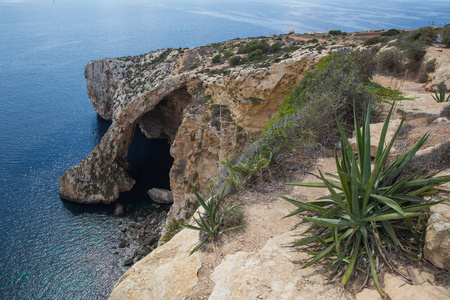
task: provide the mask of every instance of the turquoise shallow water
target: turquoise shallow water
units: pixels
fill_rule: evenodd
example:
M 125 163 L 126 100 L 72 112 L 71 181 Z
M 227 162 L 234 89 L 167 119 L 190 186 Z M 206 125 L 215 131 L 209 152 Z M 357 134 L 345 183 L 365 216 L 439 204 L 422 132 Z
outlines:
M 83 72 L 86 62 L 97 58 L 136 55 L 167 47 L 191 47 L 238 37 L 259 36 L 284 32 L 290 28 L 302 33 L 313 30 L 339 29 L 346 31 L 365 29 L 414 28 L 431 24 L 443 25 L 450 14 L 448 1 L 433 1 L 424 3 L 417 1 L 314 1 L 275 1 L 267 0 L 221 1 L 179 0 L 158 1 L 144 0 L 128 1 L 124 0 L 34 1 L 0 0 L 0 270 L 0 299 L 105 299 L 121 273 L 111 249 L 119 235 L 112 207 L 103 205 L 85 206 L 63 201 L 58 196 L 58 179 L 66 169 L 76 164 L 92 150 L 108 127 L 108 123 L 97 117 L 87 97 Z M 123 195 L 121 201 L 127 203 L 130 212 L 134 207 L 148 205 L 148 199 L 141 193 L 150 186 L 168 187 L 168 169 L 171 162 L 166 141 L 147 141 L 137 133 L 130 159 L 131 175 L 141 178 L 136 192 Z M 155 177 L 149 176 L 148 168 Z

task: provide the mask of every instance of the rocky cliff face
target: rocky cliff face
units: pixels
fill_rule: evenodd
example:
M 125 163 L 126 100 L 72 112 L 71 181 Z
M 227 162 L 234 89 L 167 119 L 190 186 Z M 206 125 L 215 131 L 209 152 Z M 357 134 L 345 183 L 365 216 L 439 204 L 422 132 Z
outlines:
M 120 192 L 127 191 L 133 187 L 134 181 L 127 173 L 127 153 L 137 124 L 148 138 L 167 138 L 171 144 L 171 154 L 175 159 L 170 175 L 170 183 L 174 198 L 174 203 L 168 218 L 184 218 L 186 202 L 193 198 L 192 189 L 204 190 L 209 180 L 216 174 L 219 162 L 251 142 L 253 136 L 263 130 L 267 122 L 278 110 L 290 88 L 301 79 L 303 73 L 309 70 L 323 57 L 327 54 L 327 50 L 316 51 L 311 48 L 293 47 L 298 41 L 287 36 L 283 38 L 262 38 L 250 40 L 238 40 L 189 49 L 163 49 L 139 56 L 91 61 L 85 68 L 88 94 L 97 113 L 103 118 L 112 120 L 112 124 L 98 146 L 78 165 L 68 170 L 60 179 L 60 196 L 80 203 L 111 203 L 118 199 Z M 228 57 L 215 64 L 211 62 L 213 56 L 225 51 L 235 52 L 250 42 L 271 45 L 284 42 L 288 51 L 276 51 L 251 58 L 241 53 L 244 63 L 231 68 Z

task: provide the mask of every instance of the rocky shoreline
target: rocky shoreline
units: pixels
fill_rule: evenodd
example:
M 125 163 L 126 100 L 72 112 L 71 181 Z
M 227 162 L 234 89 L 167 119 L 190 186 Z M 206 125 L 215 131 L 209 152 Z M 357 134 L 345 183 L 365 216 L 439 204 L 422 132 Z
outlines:
M 117 244 L 112 247 L 112 253 L 117 256 L 117 263 L 118 267 L 124 268 L 124 271 L 147 255 L 156 248 L 165 222 L 168 211 L 168 207 L 165 205 L 153 204 L 150 209 L 142 209 L 130 215 L 122 217 L 123 213 L 118 215 L 117 226 L 121 233 L 119 238 Z M 116 207 L 116 212 L 118 212 L 117 207 L 122 204 L 118 204 Z

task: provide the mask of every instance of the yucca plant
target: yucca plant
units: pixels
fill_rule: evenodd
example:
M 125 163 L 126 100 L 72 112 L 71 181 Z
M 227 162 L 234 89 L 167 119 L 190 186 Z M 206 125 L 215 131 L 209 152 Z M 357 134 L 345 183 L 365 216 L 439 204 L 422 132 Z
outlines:
M 221 204 L 225 190 L 225 186 L 218 198 L 217 195 L 212 196 L 207 202 L 195 191 L 194 192 L 199 203 L 204 209 L 205 213 L 198 213 L 199 219 L 195 218 L 195 215 L 193 218 L 197 226 L 182 224 L 181 226 L 185 228 L 194 230 L 201 231 L 200 242 L 190 253 L 191 256 L 195 252 L 207 242 L 215 238 L 220 234 L 224 232 L 239 228 L 242 226 L 237 226 L 229 228 L 224 228 L 224 220 L 230 212 L 240 205 L 242 203 L 235 204 L 231 206 L 226 205 L 222 208 Z
M 354 111 L 354 125 L 357 138 L 358 160 L 352 150 L 342 127 L 338 122 L 341 139 L 341 160 L 335 149 L 335 158 L 338 175 L 326 174 L 328 179 L 319 171 L 323 183 L 295 183 L 291 185 L 327 188 L 331 195 L 304 203 L 285 197 L 281 197 L 299 208 L 285 217 L 292 216 L 306 212 L 312 213 L 316 216 L 300 216 L 305 220 L 314 223 L 305 231 L 313 234 L 297 242 L 294 246 L 310 245 L 315 247 L 313 257 L 304 267 L 310 266 L 323 259 L 327 260 L 328 264 L 325 270 L 332 277 L 336 275 L 342 276 L 341 285 L 347 284 L 354 270 L 365 271 L 358 267 L 358 262 L 366 262 L 370 264 L 371 274 L 381 295 L 382 291 L 378 279 L 374 258 L 379 255 L 388 265 L 393 266 L 385 254 L 388 249 L 398 249 L 410 259 L 419 258 L 425 230 L 424 209 L 441 202 L 424 202 L 420 196 L 435 193 L 437 185 L 450 181 L 450 176 L 435 177 L 436 174 L 421 176 L 423 169 L 411 174 L 402 174 L 402 170 L 428 138 L 429 134 L 425 134 L 413 147 L 391 164 L 386 164 L 389 153 L 405 119 L 403 119 L 391 140 L 385 145 L 385 139 L 394 104 L 392 106 L 383 127 L 373 168 L 371 164 L 370 147 L 370 105 L 369 103 L 361 130 L 356 113 Z
M 450 99 L 450 95 L 446 98 L 445 96 L 446 92 L 445 88 L 439 90 L 439 95 L 436 91 L 433 96 L 433 94 L 431 94 L 434 100 L 439 103 L 446 102 L 448 102 Z

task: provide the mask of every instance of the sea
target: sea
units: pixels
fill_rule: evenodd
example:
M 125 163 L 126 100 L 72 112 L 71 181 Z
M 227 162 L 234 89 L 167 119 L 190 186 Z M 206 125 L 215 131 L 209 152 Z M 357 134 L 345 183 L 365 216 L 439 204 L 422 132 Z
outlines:
M 97 116 L 87 95 L 83 68 L 88 61 L 101 58 L 138 55 L 162 48 L 192 47 L 232 39 L 284 33 L 290 29 L 299 33 L 330 30 L 353 31 L 376 29 L 409 29 L 432 25 L 441 26 L 450 22 L 450 1 L 317 0 L 313 1 L 284 0 L 220 0 L 0 0 L 0 299 L 106 299 L 123 271 L 113 253 L 113 246 L 118 244 L 119 231 L 113 205 L 81 205 L 60 199 L 58 179 L 67 169 L 77 164 L 93 150 L 110 124 Z M 148 140 L 137 130 L 129 154 L 130 175 L 139 181 L 132 192 L 122 194 L 120 200 L 126 207 L 126 218 L 142 208 L 151 209 L 151 202 L 145 192 L 150 187 L 170 188 L 168 174 L 172 161 L 167 140 Z

